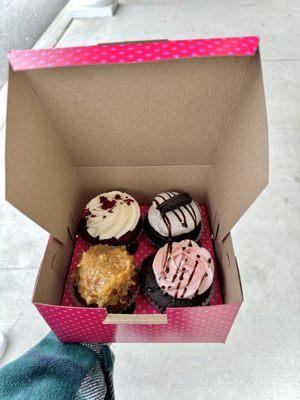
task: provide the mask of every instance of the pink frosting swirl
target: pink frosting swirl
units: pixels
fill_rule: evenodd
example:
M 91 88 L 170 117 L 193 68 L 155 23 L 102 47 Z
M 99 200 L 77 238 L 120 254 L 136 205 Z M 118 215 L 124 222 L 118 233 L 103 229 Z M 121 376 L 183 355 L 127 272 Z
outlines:
M 204 248 L 199 246 L 194 242 L 190 240 L 184 240 L 178 243 L 170 243 L 159 249 L 153 261 L 153 270 L 158 284 L 162 290 L 174 298 L 192 299 L 196 295 L 204 293 L 211 285 L 213 280 L 214 268 L 213 260 L 210 253 Z

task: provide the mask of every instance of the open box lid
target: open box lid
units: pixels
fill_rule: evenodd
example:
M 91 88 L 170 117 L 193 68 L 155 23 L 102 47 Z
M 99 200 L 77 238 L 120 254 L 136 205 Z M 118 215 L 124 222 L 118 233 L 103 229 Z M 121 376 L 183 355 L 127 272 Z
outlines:
M 6 199 L 64 244 L 75 232 L 81 208 L 88 197 L 113 188 L 128 190 L 141 202 L 148 201 L 160 190 L 172 189 L 187 190 L 200 201 L 207 201 L 213 219 L 215 236 L 221 241 L 268 183 L 268 148 L 266 114 L 257 37 L 125 43 L 76 48 L 16 51 L 9 53 L 10 66 L 8 96 L 6 149 Z

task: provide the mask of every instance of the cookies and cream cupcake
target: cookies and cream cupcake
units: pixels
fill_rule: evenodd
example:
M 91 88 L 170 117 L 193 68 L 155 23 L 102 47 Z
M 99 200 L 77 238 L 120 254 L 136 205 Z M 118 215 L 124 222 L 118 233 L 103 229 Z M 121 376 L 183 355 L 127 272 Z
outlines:
M 144 230 L 147 236 L 156 247 L 160 247 L 169 241 L 180 241 L 186 239 L 198 240 L 201 228 L 201 214 L 199 205 L 190 197 L 188 193 L 180 193 L 173 191 L 167 191 L 159 194 L 154 198 L 144 222 Z
M 98 195 L 94 198 L 86 205 L 84 215 L 80 223 L 78 233 L 86 242 L 92 245 L 101 244 L 105 244 L 117 246 L 120 245 L 126 245 L 131 253 L 135 252 L 137 248 L 137 238 L 141 232 L 142 226 L 140 207 L 135 199 L 127 193 L 118 191 L 112 191 Z
M 141 288 L 146 298 L 162 313 L 166 312 L 166 307 L 190 307 L 208 305 L 213 281 L 214 271 L 214 264 L 210 253 L 204 248 L 199 246 L 194 242 L 190 240 L 185 240 L 178 243 L 170 242 L 158 250 L 156 254 L 150 256 L 144 260 L 140 273 L 141 279 Z
M 103 308 L 107 308 L 108 312 L 115 313 L 120 313 L 125 312 L 133 305 L 138 292 L 138 275 L 134 263 L 133 256 L 129 254 L 123 246 L 96 245 L 81 254 L 80 260 L 73 274 L 73 278 L 75 283 L 75 291 L 79 294 L 81 302 L 86 306 L 97 306 Z

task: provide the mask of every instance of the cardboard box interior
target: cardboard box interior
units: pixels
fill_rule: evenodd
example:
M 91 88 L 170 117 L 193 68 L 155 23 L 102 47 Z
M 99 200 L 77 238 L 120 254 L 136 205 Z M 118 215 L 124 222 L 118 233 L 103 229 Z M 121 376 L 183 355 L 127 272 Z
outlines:
M 243 300 L 238 270 L 229 231 L 266 185 L 268 174 L 268 149 L 265 105 L 259 53 L 254 56 L 236 57 L 192 58 L 149 63 L 86 66 L 30 70 L 21 72 L 10 70 L 9 79 L 6 150 L 6 199 L 51 234 L 39 274 L 33 301 L 46 304 L 60 304 L 73 246 L 73 241 L 82 208 L 88 200 L 99 193 L 117 188 L 129 192 L 141 203 L 149 203 L 156 193 L 166 190 L 188 191 L 199 202 L 207 205 L 214 237 L 216 253 L 221 271 L 223 295 L 225 303 Z

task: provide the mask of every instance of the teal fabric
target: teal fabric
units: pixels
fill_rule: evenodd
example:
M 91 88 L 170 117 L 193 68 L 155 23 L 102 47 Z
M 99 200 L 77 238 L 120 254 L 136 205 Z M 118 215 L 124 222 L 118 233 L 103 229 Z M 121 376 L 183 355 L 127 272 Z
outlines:
M 86 376 L 98 361 L 97 354 L 91 349 L 79 343 L 61 343 L 53 333 L 49 333 L 45 338 L 29 351 L 19 358 L 0 369 L 0 400 L 25 400 L 73 399 L 78 391 L 82 382 Z

